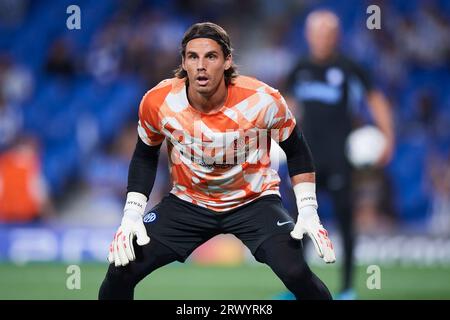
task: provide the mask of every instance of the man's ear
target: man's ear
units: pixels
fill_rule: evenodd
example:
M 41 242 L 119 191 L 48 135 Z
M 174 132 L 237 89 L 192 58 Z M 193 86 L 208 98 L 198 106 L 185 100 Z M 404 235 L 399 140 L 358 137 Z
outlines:
M 183 70 L 186 71 L 185 65 L 185 61 L 184 57 L 182 57 L 182 61 L 181 65 Z
M 228 70 L 232 65 L 232 56 L 231 54 L 227 56 L 225 60 L 225 70 Z

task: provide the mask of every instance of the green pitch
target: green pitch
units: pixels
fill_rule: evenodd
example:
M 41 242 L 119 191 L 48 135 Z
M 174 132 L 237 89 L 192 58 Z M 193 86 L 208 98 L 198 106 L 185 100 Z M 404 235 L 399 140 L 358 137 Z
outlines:
M 165 268 L 157 270 L 137 286 L 135 294 L 136 299 L 267 299 L 271 299 L 279 293 L 284 291 L 284 286 L 274 275 L 269 268 L 261 264 L 247 265 L 236 267 L 204 267 L 191 264 L 173 263 Z M 81 275 L 80 282 L 81 286 L 79 290 L 69 290 L 66 286 L 67 278 L 71 275 L 66 273 L 67 265 L 63 264 L 31 264 L 23 266 L 18 266 L 10 264 L 0 264 L 0 299 L 96 299 L 98 290 L 107 268 L 107 264 L 80 264 Z M 366 274 L 367 267 L 358 267 L 356 277 L 356 291 L 360 299 L 450 299 L 450 266 L 444 267 L 396 267 L 381 266 L 381 289 L 368 290 L 366 283 L 370 274 Z M 327 284 L 334 294 L 338 288 L 339 275 L 337 266 L 324 266 L 319 268 L 313 267 L 314 272 Z

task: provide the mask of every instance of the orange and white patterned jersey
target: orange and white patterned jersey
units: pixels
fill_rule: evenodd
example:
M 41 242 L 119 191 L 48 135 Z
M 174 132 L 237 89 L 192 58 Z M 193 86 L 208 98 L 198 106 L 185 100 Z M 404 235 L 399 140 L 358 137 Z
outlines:
M 288 138 L 295 126 L 295 120 L 284 99 L 277 90 L 253 78 L 242 76 L 238 76 L 228 88 L 226 103 L 215 113 L 203 113 L 191 106 L 188 101 L 185 80 L 175 78 L 164 80 L 145 94 L 140 104 L 138 132 L 141 139 L 148 145 L 154 146 L 162 143 L 166 138 L 169 161 L 169 167 L 173 184 L 172 193 L 182 199 L 218 212 L 226 211 L 248 203 L 263 195 L 272 194 L 279 194 L 280 179 L 276 171 L 270 167 L 270 144 L 271 138 L 277 141 L 283 141 Z

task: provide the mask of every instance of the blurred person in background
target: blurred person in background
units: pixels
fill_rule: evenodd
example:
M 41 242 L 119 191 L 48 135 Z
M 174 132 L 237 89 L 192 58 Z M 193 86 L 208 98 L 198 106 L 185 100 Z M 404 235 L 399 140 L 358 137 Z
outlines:
M 14 145 L 0 153 L 0 222 L 15 223 L 37 222 L 44 218 L 49 218 L 54 217 L 54 209 L 48 193 L 48 189 L 42 171 L 39 152 L 36 142 L 31 138 L 23 136 L 16 138 Z
M 118 17 L 114 17 L 109 21 L 99 30 L 94 34 L 86 54 L 86 63 L 85 67 L 87 72 L 99 83 L 104 84 L 110 83 L 117 79 L 120 75 L 123 51 L 127 43 L 126 39 L 131 37 L 131 32 L 126 20 L 120 16 Z
M 27 108 L 34 93 L 35 80 L 34 75 L 27 66 L 16 61 L 13 56 L 3 53 L 0 57 L 0 222 L 19 223 L 36 222 L 55 218 L 56 214 L 53 201 L 50 194 L 48 183 L 43 171 L 41 142 L 37 137 L 28 132 L 25 123 Z
M 367 166 L 367 167 L 355 169 L 352 178 L 353 183 L 352 192 L 353 200 L 352 207 L 354 214 L 354 218 L 355 232 L 367 235 L 387 234 L 395 232 L 396 222 L 396 214 L 392 197 L 394 190 L 389 176 L 380 172 L 380 168 Z
M 7 101 L 4 94 L 2 90 L 0 90 L 0 152 L 9 148 L 15 143 L 18 137 L 21 133 L 23 129 L 23 117 L 22 110 L 18 106 Z
M 428 228 L 430 232 L 434 235 L 446 236 L 450 235 L 450 151 L 445 154 L 433 154 L 430 158 L 428 170 L 429 179 L 431 183 L 431 205 L 429 213 L 430 217 Z
M 394 37 L 400 49 L 405 58 L 416 67 L 430 68 L 434 67 L 443 66 L 449 63 L 450 55 L 449 57 L 450 40 L 448 36 L 450 29 L 450 25 L 448 19 L 437 4 L 437 1 L 419 1 L 420 6 L 416 13 L 416 17 L 404 17 L 396 27 Z
M 393 122 L 389 103 L 383 94 L 374 88 L 366 72 L 354 62 L 340 53 L 338 48 L 340 29 L 340 20 L 333 12 L 325 10 L 318 10 L 310 13 L 306 20 L 306 38 L 309 46 L 310 56 L 301 58 L 288 77 L 287 87 L 293 99 L 297 101 L 301 109 L 296 111 L 298 119 L 305 136 L 311 143 L 311 149 L 316 168 L 318 193 L 325 191 L 330 194 L 341 235 L 344 255 L 342 281 L 342 287 L 337 299 L 352 299 L 356 297 L 352 284 L 354 264 L 353 252 L 355 239 L 353 221 L 353 211 L 351 198 L 352 184 L 352 169 L 346 156 L 345 149 L 347 138 L 354 126 L 350 101 L 352 86 L 359 86 L 363 91 L 373 117 L 376 124 L 386 137 L 387 144 L 383 154 L 378 164 L 384 167 L 391 159 L 394 148 L 394 139 Z
M 110 246 L 108 259 L 111 264 L 99 291 L 99 299 L 133 299 L 136 284 L 156 269 L 175 261 L 184 262 L 195 249 L 213 237 L 222 233 L 234 235 L 248 247 L 258 262 L 268 264 L 289 290 L 299 299 L 331 299 L 331 294 L 325 284 L 311 271 L 303 258 L 301 240 L 305 234 L 312 238 L 318 254 L 327 264 L 335 261 L 333 246 L 317 215 L 316 207 L 314 167 L 306 140 L 302 136 L 284 99 L 278 91 L 255 79 L 237 74 L 232 58 L 232 49 L 228 34 L 218 25 L 209 22 L 192 25 L 185 33 L 181 45 L 182 62 L 173 79 L 166 79 L 145 94 L 139 107 L 138 140 L 129 168 L 126 204 L 122 221 Z M 286 154 L 299 212 L 296 224 L 282 205 L 278 188 L 280 179 L 275 170 L 270 168 L 270 136 L 277 141 Z M 159 150 L 165 139 L 167 143 L 169 163 L 173 187 L 168 196 L 149 211 L 145 210 L 155 180 Z M 260 134 L 271 134 L 265 142 L 260 139 Z M 256 131 L 257 135 L 246 135 Z
M 29 99 L 33 88 L 33 79 L 27 69 L 15 63 L 13 59 L 7 55 L 0 55 L 0 62 L 0 222 L 20 223 L 37 221 L 44 217 L 53 216 L 54 212 L 42 171 L 39 148 L 35 139 L 24 134 L 24 112 L 21 104 Z
M 19 115 L 21 110 L 17 110 L 17 106 L 29 101 L 34 91 L 34 80 L 33 75 L 27 67 L 22 64 L 18 64 L 12 56 L 0 53 L 0 93 L 2 96 L 2 102 L 14 106 Z
M 57 38 L 52 44 L 49 50 L 47 58 L 45 65 L 45 71 L 49 74 L 53 75 L 57 75 L 69 78 L 75 76 L 76 72 L 76 66 L 75 61 L 71 53 L 75 51 L 71 48 L 69 43 L 63 38 Z

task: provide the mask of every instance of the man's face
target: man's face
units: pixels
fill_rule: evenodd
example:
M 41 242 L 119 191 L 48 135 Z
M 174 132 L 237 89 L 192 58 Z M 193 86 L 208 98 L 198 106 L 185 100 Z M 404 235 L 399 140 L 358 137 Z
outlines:
M 316 59 L 324 60 L 328 58 L 333 55 L 336 47 L 339 36 L 339 23 L 337 19 L 333 16 L 329 14 L 318 14 L 308 20 L 306 32 L 307 40 L 312 54 Z
M 184 57 L 183 58 L 182 65 L 183 69 L 187 72 L 189 81 L 189 86 L 197 92 L 206 96 L 214 94 L 219 86 L 224 80 L 224 71 L 231 67 L 232 59 L 231 55 L 224 57 L 221 46 L 214 40 L 207 38 L 199 38 L 191 40 L 187 43 Z

